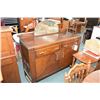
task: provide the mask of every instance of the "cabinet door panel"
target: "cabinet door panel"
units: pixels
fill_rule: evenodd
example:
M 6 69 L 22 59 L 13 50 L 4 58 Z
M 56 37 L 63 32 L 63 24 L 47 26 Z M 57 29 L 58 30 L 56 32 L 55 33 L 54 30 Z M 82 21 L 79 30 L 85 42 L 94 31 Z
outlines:
M 46 76 L 51 74 L 55 72 L 56 71 L 57 71 L 59 64 L 58 66 L 59 62 L 58 64 L 58 59 L 55 58 L 57 57 L 55 53 L 52 53 L 52 54 L 40 57 L 36 59 L 36 69 L 37 79 L 39 79 Z
M 77 52 L 79 47 L 79 40 L 75 40 L 70 42 L 67 43 L 67 42 L 63 44 L 62 52 L 62 56 L 61 65 L 62 63 L 61 67 L 63 68 L 71 64 L 72 63 L 73 55 L 73 54 Z
M 7 59 L 12 59 L 12 63 L 4 65 L 2 65 L 1 70 L 2 70 L 3 78 L 3 82 L 6 83 L 15 83 L 20 82 L 20 78 L 17 65 L 16 60 L 16 58 L 14 57 L 10 58 Z M 6 60 L 5 58 L 4 60 Z
M 11 32 L 5 32 L 1 33 L 1 46 L 2 46 L 0 50 L 1 56 L 1 57 L 8 56 L 15 54 L 14 45 L 13 47 L 13 42 L 11 34 Z
M 62 50 L 62 54 L 61 65 L 62 69 L 63 68 L 69 65 L 70 63 L 71 65 L 72 59 L 72 50 L 70 46 L 66 47 L 68 48 L 63 48 Z

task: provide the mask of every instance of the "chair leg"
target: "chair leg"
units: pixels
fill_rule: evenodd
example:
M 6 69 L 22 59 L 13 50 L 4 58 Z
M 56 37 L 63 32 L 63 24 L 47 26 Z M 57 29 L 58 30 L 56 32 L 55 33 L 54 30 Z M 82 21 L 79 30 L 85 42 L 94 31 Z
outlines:
M 76 58 L 74 56 L 73 59 L 72 63 L 71 68 L 73 67 L 76 61 Z

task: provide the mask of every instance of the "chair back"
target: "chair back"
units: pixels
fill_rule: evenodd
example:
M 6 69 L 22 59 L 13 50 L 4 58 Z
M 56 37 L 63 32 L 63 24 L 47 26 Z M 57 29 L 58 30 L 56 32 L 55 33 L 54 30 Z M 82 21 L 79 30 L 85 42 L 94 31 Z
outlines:
M 76 21 L 77 20 L 70 20 L 69 27 L 68 31 L 74 33 L 76 33 L 77 28 Z
M 69 22 L 70 24 L 69 20 L 63 20 L 62 22 L 62 26 L 60 30 L 60 32 L 68 32 L 69 26 Z
M 80 63 L 82 64 L 76 64 L 72 67 L 68 73 L 68 74 L 65 73 L 64 79 L 65 83 L 78 83 L 82 82 L 85 77 L 87 76 L 88 72 L 88 68 L 86 64 Z

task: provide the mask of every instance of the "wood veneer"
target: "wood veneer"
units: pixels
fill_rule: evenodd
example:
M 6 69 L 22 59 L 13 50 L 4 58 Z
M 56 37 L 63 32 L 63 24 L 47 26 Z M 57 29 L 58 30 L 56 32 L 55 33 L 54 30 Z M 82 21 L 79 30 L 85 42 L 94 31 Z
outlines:
M 72 63 L 72 58 L 74 53 L 78 51 L 79 46 L 80 42 L 80 36 L 76 35 L 69 33 L 71 34 L 64 34 L 60 33 L 56 34 L 41 36 L 35 36 L 31 33 L 29 34 L 20 36 L 21 44 L 21 51 L 23 63 L 23 66 L 25 74 L 31 82 L 35 82 L 40 80 L 60 70 L 64 68 L 65 68 Z M 78 46 L 77 50 L 74 50 L 74 46 L 76 45 Z
M 1 69 L 3 77 L 3 82 L 6 83 L 13 83 L 20 82 L 20 78 L 17 64 L 15 52 L 14 48 L 13 41 L 10 28 L 5 26 L 6 27 L 1 27 L 1 33 L 0 31 L 1 41 L 0 56 L 1 54 L 0 58 L 1 62 Z

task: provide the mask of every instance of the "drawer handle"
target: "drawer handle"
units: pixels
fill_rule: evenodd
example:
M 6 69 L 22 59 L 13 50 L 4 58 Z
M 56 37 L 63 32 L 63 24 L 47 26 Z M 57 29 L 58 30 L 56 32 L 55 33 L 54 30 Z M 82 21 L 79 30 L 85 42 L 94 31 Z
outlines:
M 64 58 L 64 52 L 62 52 L 62 58 Z
M 69 46 L 68 45 L 64 45 L 65 48 Z
M 56 61 L 59 60 L 58 54 L 56 54 Z
M 45 53 L 46 52 L 41 52 L 39 53 L 40 55 Z
M 56 48 L 53 50 L 58 50 L 60 48 Z

